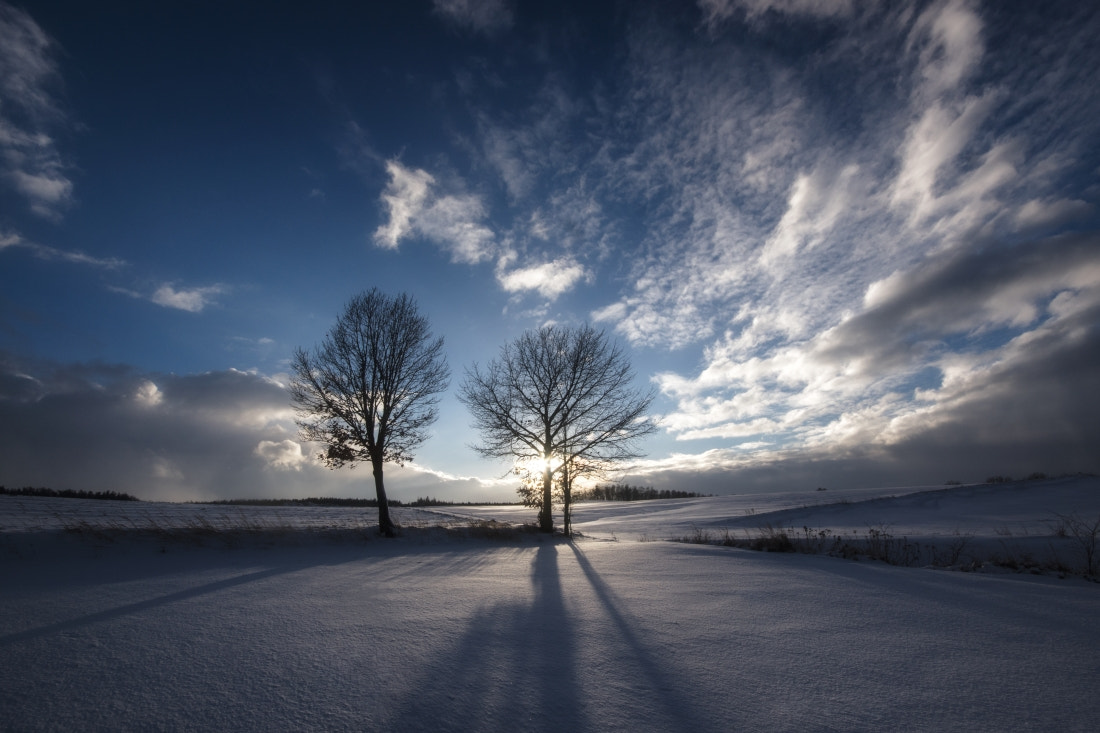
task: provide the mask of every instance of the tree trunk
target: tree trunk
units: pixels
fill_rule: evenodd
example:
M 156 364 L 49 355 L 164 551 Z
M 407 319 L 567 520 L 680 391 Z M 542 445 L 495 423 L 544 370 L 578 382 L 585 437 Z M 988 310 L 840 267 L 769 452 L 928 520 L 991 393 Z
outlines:
M 383 475 L 383 465 L 382 461 L 372 461 L 379 515 L 379 529 L 382 535 L 389 538 L 396 536 L 396 528 L 390 517 L 387 497 L 384 486 Z
M 552 473 L 548 464 L 544 470 L 543 483 L 543 504 L 539 519 L 541 532 L 552 533 L 554 529 L 553 525 L 552 508 Z
M 571 509 L 571 487 L 568 460 L 562 468 L 562 484 L 563 506 L 563 532 L 567 537 L 571 537 L 571 519 L 570 515 Z

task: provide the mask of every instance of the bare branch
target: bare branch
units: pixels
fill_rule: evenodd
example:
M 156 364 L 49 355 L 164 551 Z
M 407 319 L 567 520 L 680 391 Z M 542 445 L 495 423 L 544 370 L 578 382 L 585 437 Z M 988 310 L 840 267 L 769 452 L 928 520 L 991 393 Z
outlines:
M 652 392 L 640 392 L 633 387 L 634 376 L 624 352 L 603 334 L 588 326 L 572 329 L 551 326 L 528 332 L 501 348 L 500 356 L 483 369 L 476 364 L 467 370 L 458 398 L 469 408 L 483 441 L 472 447 L 484 456 L 542 462 L 542 529 L 553 530 L 549 508 L 554 475 L 561 475 L 567 511 L 572 477 L 597 474 L 613 463 L 638 457 L 637 441 L 656 430 L 654 424 L 644 418 L 654 396 Z
M 447 388 L 450 374 L 443 351 L 443 338 L 432 339 L 426 318 L 420 315 L 414 301 L 406 294 L 390 298 L 374 288 L 350 300 L 323 342 L 310 352 L 297 348 L 291 360 L 292 379 L 289 391 L 297 412 L 301 438 L 325 446 L 319 458 L 332 469 L 368 460 L 372 465 L 380 511 L 380 527 L 389 535 L 393 530 L 386 504 L 382 470 L 385 462 L 406 463 L 428 436 L 427 427 L 437 419 L 438 394 Z

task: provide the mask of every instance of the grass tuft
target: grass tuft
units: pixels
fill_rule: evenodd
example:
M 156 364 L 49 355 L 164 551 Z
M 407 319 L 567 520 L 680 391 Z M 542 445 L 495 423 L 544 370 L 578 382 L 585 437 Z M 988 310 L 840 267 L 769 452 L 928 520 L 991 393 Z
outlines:
M 888 525 L 871 526 L 861 533 L 854 531 L 846 534 L 805 526 L 799 529 L 766 523 L 753 532 L 739 538 L 726 530 L 720 535 L 703 528 L 694 527 L 691 533 L 676 540 L 683 543 L 719 545 L 768 552 L 822 554 L 854 560 L 867 559 L 905 567 L 927 567 L 971 571 L 991 567 L 1031 574 L 1056 573 L 1060 578 L 1073 574 L 1096 580 L 1100 556 L 1100 515 L 1094 520 L 1087 520 L 1075 515 L 1057 515 L 1052 524 L 1050 536 L 1073 542 L 1081 561 L 1076 564 L 1066 562 L 1050 543 L 1048 556 L 1041 560 L 1034 553 L 1009 541 L 1015 535 L 1006 527 L 994 530 L 1000 539 L 999 549 L 980 553 L 974 548 L 973 535 L 956 532 L 952 538 L 922 544 L 892 533 Z

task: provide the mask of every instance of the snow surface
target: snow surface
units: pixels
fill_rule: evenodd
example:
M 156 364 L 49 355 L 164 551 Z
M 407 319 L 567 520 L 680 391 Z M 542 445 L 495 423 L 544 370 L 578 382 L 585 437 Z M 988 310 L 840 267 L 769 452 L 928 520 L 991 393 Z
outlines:
M 250 508 L 0 497 L 0 727 L 4 730 L 382 730 L 390 731 L 1095 730 L 1100 716 L 1100 585 L 1074 575 L 952 572 L 814 555 L 760 553 L 735 548 L 656 541 L 702 527 L 746 533 L 765 524 L 860 530 L 879 525 L 924 538 L 972 534 L 976 544 L 1041 539 L 1052 543 L 1055 514 L 1100 515 L 1100 484 L 1095 478 L 932 490 L 886 490 L 579 505 L 576 526 L 585 536 L 573 542 L 522 534 L 501 540 L 459 536 L 430 526 L 467 517 L 531 521 L 529 508 L 479 507 L 394 512 L 407 531 L 398 540 L 366 539 L 375 516 L 368 510 L 312 507 Z

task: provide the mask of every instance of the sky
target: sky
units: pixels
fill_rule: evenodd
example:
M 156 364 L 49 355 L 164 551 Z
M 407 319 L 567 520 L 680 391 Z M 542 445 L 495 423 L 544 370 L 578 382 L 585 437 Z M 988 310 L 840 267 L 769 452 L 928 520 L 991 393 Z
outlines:
M 607 331 L 631 358 L 639 390 L 653 389 L 656 432 L 642 447 L 646 456 L 609 479 L 714 494 L 824 487 L 914 486 L 1008 475 L 1100 471 L 1100 98 L 1095 91 L 1100 7 L 1093 3 L 699 0 L 695 2 L 532 2 L 463 0 L 272 7 L 269 3 L 0 2 L 0 485 L 125 491 L 146 499 L 374 495 L 368 468 L 325 470 L 298 436 L 286 390 L 290 354 L 320 342 L 349 298 L 372 287 L 411 294 L 444 342 L 453 377 L 431 435 L 410 464 L 386 470 L 389 497 L 508 501 L 515 497 L 508 465 L 478 458 L 468 413 L 455 396 L 466 368 L 485 363 L 527 328 L 589 324 Z

